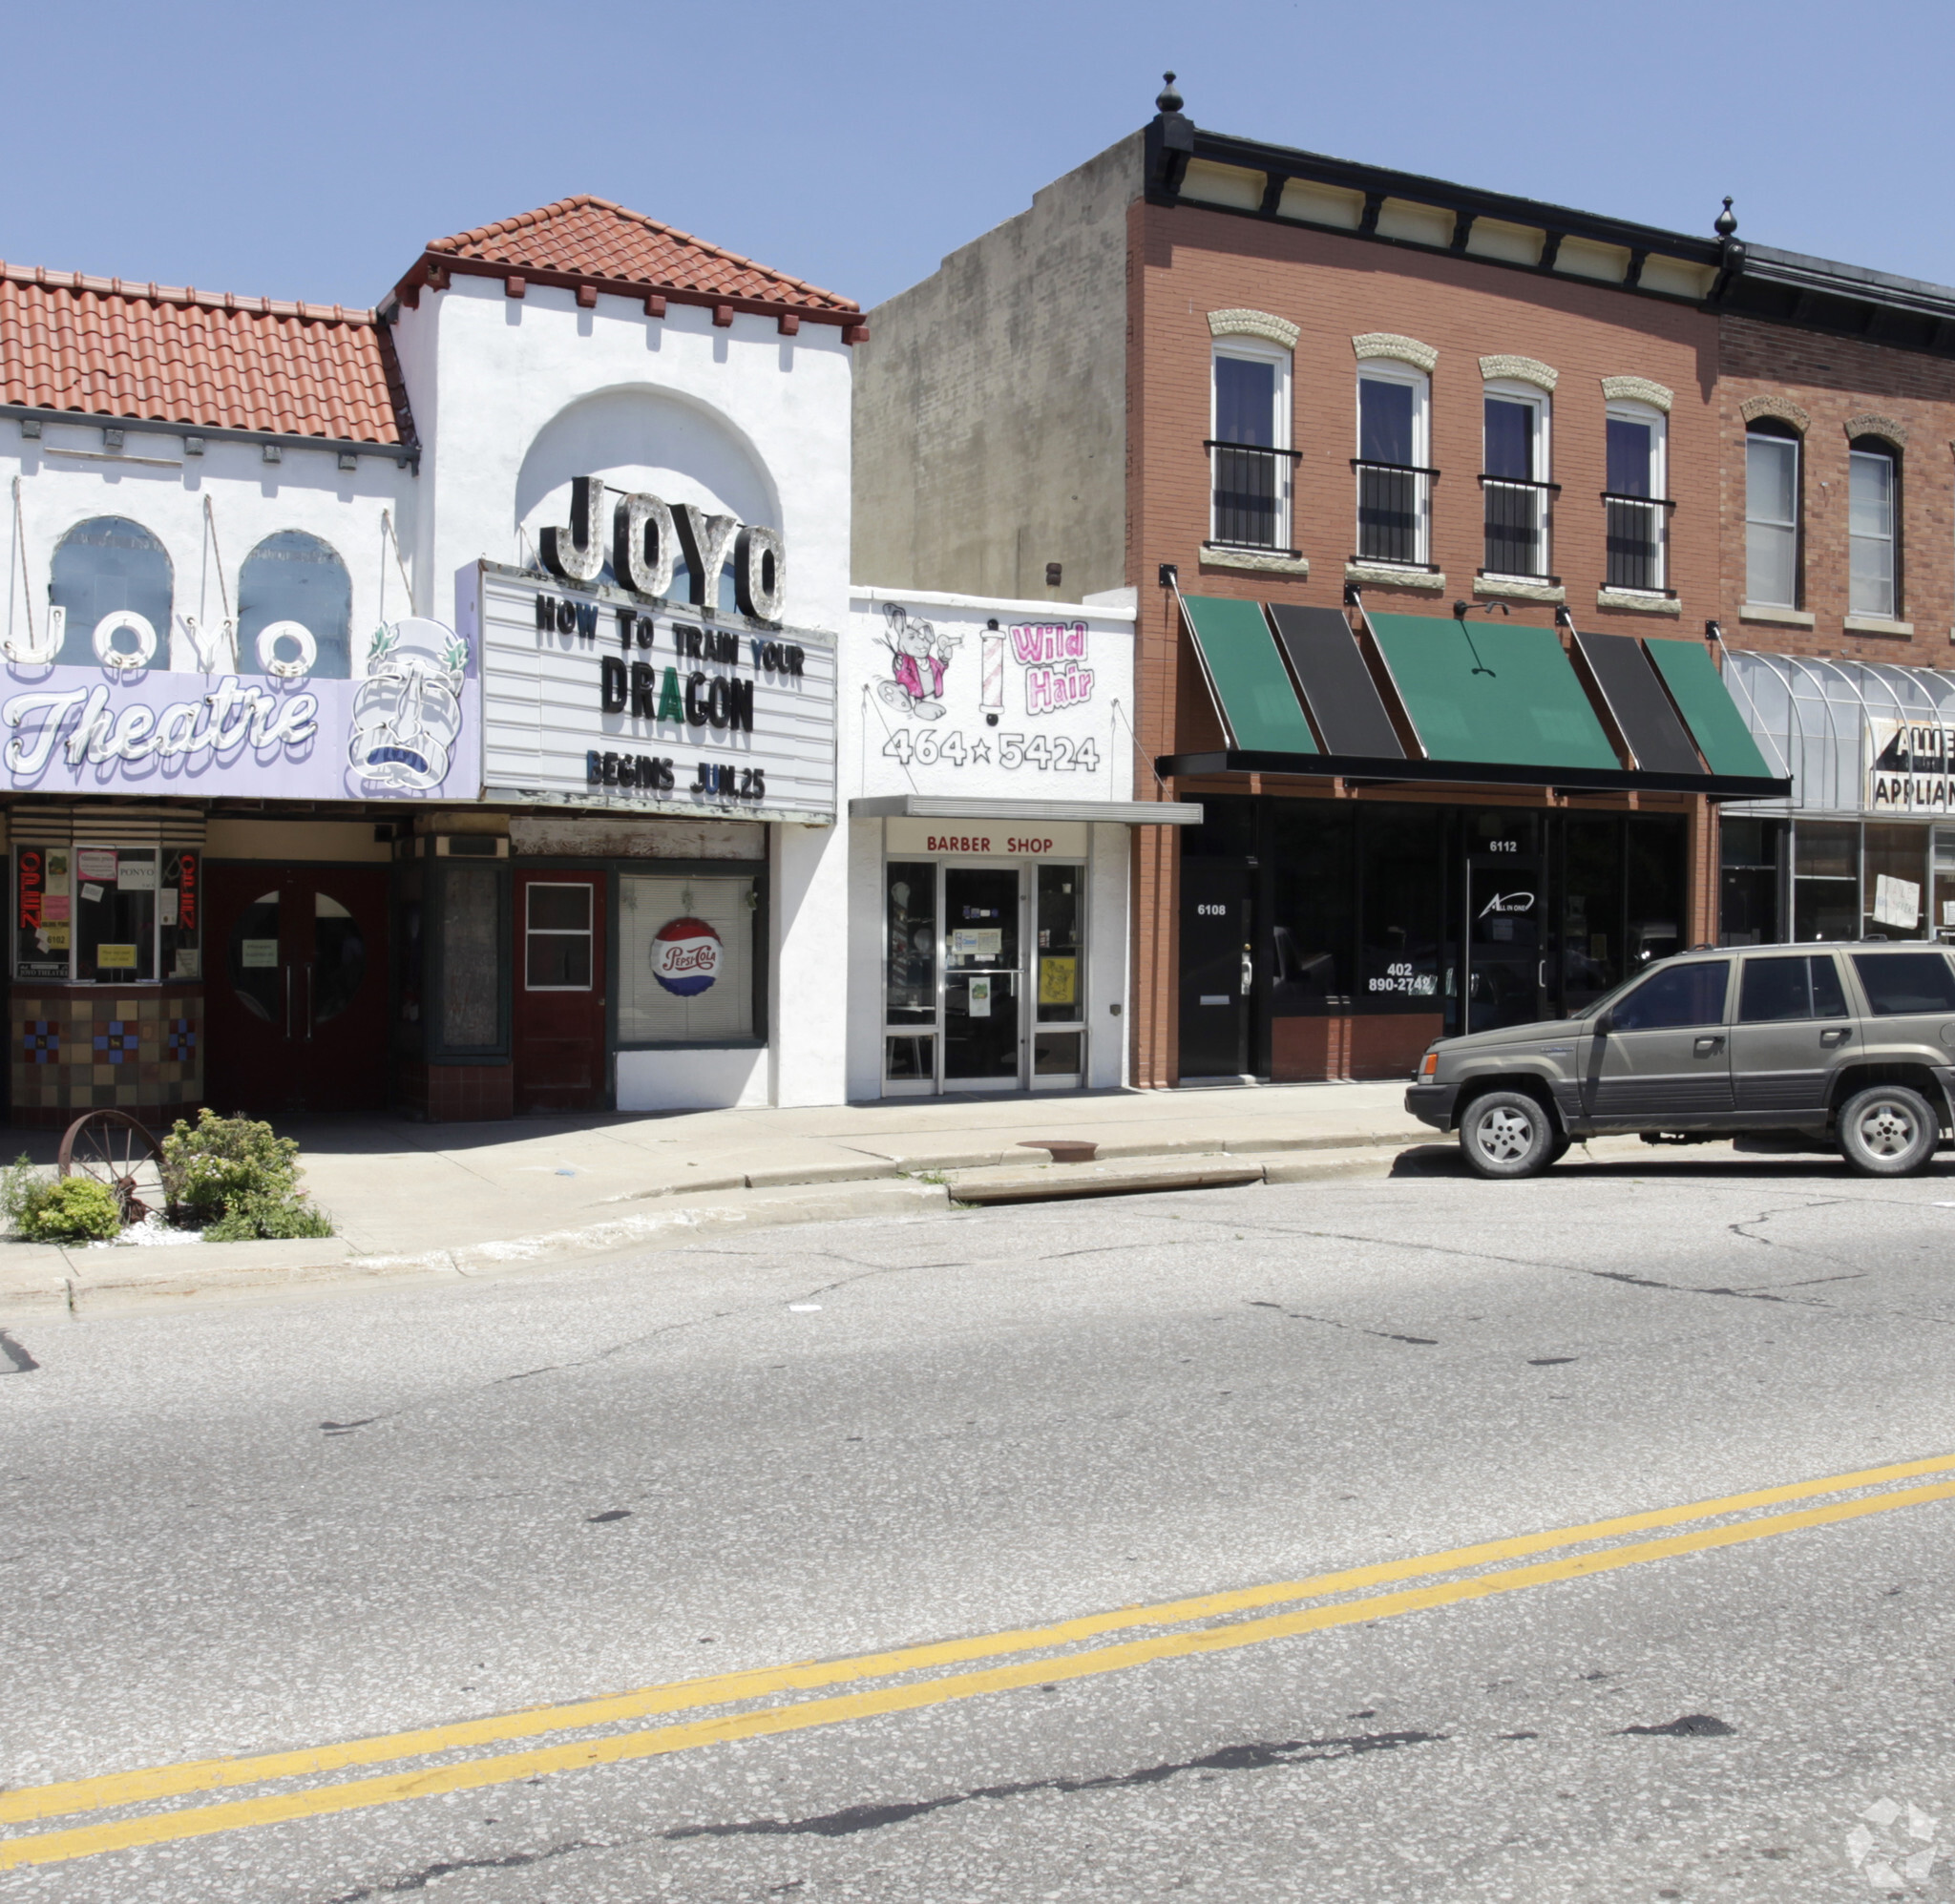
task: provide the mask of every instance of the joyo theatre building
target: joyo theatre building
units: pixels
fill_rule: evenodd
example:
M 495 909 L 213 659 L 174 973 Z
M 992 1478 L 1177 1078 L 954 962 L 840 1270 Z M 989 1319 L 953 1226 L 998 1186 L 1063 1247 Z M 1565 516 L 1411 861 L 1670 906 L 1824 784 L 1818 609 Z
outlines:
M 599 199 L 577 199 L 430 244 L 376 311 L 284 303 L 8 265 L 0 279 L 0 426 L 11 513 L 0 745 L 15 925 L 10 973 L 12 1116 L 51 1123 L 108 1104 L 160 1120 L 200 1102 L 257 1112 L 400 1108 L 432 1117 L 838 1099 L 845 1086 L 846 852 L 836 825 L 837 651 L 848 616 L 850 357 L 864 334 L 854 304 Z

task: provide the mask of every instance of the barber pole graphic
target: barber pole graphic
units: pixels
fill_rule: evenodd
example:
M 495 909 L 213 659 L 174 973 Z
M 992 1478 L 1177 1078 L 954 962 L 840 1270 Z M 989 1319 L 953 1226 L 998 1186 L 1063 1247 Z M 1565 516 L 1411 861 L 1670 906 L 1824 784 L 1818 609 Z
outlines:
M 1005 638 L 1000 634 L 986 633 L 981 638 L 981 681 L 980 707 L 985 710 L 1001 710 L 1003 706 L 1003 691 Z
M 662 988 L 679 996 L 691 997 L 703 994 L 714 984 L 725 948 L 719 935 L 709 924 L 696 917 L 678 917 L 662 926 L 651 945 L 652 973 Z

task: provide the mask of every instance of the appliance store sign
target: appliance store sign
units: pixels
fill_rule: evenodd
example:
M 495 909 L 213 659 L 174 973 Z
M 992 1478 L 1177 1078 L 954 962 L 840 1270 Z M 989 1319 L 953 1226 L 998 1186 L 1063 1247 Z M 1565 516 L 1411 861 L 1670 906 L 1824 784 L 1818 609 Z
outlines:
M 831 635 L 780 628 L 743 615 L 707 613 L 600 584 L 573 582 L 482 561 L 462 579 L 461 625 L 479 627 L 484 668 L 484 783 L 497 797 L 653 811 L 831 824 L 835 815 L 835 649 Z

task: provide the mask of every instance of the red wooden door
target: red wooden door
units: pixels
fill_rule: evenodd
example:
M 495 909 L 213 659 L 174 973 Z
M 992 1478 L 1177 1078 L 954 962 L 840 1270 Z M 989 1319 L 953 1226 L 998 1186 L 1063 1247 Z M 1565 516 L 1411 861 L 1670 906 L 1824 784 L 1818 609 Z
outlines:
M 386 1095 L 389 875 L 387 868 L 247 868 L 208 866 L 205 935 L 206 1006 L 206 1098 L 225 1112 L 355 1111 L 383 1109 Z
M 515 874 L 515 910 L 516 938 L 514 1015 L 515 1102 L 518 1111 L 599 1109 L 607 1103 L 604 956 L 605 939 L 605 879 L 601 873 L 536 871 Z

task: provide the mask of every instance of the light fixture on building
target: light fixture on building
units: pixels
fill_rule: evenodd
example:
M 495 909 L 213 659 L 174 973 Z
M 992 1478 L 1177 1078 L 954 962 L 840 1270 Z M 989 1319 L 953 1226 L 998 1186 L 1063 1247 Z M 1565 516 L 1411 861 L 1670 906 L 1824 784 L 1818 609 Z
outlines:
M 1058 587 L 1062 584 L 1062 565 L 1059 562 L 1048 562 L 1045 566 L 1045 586 L 1050 587 Z
M 282 449 L 277 443 L 267 442 L 263 445 L 263 461 L 267 464 L 279 464 L 282 460 Z

